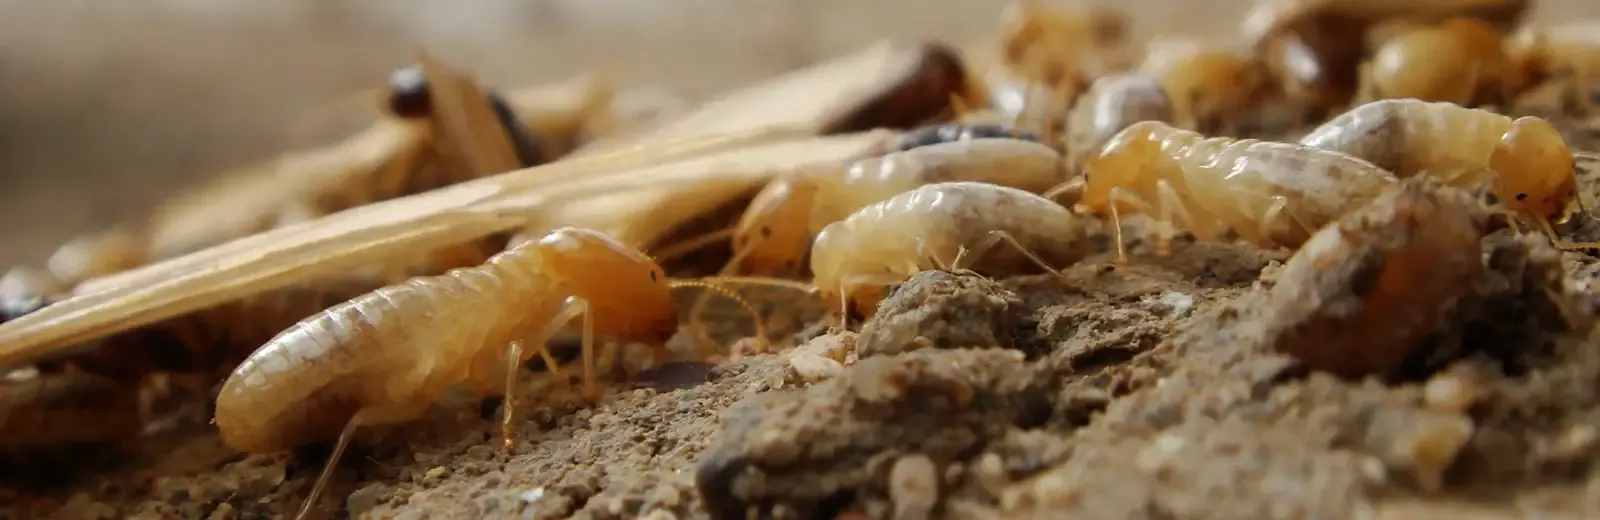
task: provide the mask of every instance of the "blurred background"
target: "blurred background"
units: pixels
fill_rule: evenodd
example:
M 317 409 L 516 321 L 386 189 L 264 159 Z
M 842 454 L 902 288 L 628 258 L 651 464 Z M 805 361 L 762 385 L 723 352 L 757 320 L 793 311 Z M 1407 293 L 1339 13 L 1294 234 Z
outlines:
M 993 0 L 0 0 L 0 271 L 17 262 L 38 263 L 70 236 L 142 217 L 160 198 L 187 183 L 274 155 L 290 144 L 289 128 L 316 108 L 385 82 L 391 69 L 408 64 L 419 45 L 492 85 L 511 87 L 560 79 L 603 65 L 617 72 L 622 85 L 653 83 L 695 98 L 858 49 L 879 39 L 930 37 L 961 44 L 989 36 L 1005 1 Z M 1137 35 L 1180 32 L 1209 37 L 1230 37 L 1249 0 L 1121 0 L 1114 2 L 1133 15 Z M 1600 15 L 1600 3 L 1593 0 L 1546 0 L 1535 12 L 1533 23 Z

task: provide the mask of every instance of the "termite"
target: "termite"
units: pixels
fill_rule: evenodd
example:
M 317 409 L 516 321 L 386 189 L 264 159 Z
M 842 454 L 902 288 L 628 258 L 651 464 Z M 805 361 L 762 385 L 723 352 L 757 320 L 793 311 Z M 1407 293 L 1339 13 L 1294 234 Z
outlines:
M 1050 274 L 1095 252 L 1096 246 L 1089 238 L 1099 230 L 1099 221 L 1077 215 L 1053 201 L 1024 190 L 981 182 L 944 182 L 919 187 L 871 205 L 823 228 L 812 245 L 810 262 L 814 276 L 812 286 L 842 321 L 853 312 L 871 316 L 888 286 L 898 284 L 919 271 L 930 269 L 972 269 L 985 274 L 1014 274 L 1041 269 Z
M 1386 98 L 1413 98 L 1428 101 L 1449 102 L 1466 106 L 1509 102 L 1514 84 L 1510 60 L 1501 43 L 1501 35 L 1491 26 L 1480 20 L 1468 18 L 1451 18 L 1437 25 L 1415 28 L 1392 37 L 1379 46 L 1371 59 L 1362 68 L 1358 104 Z
M 1186 229 L 1202 240 L 1214 240 L 1230 229 L 1255 245 L 1297 247 L 1315 230 L 1347 212 L 1351 207 L 1373 197 L 1395 182 L 1395 176 L 1374 164 L 1349 155 L 1298 144 L 1220 137 L 1211 138 L 1155 121 L 1135 123 L 1112 138 L 1098 155 L 1084 165 L 1084 188 L 1077 210 L 1111 218 L 1116 238 L 1119 262 L 1125 258 L 1120 216 L 1133 212 L 1150 215 L 1158 253 L 1166 253 L 1175 230 Z
M 151 258 L 168 258 L 243 236 L 359 206 L 421 192 L 540 163 L 565 150 L 531 152 L 529 147 L 541 144 L 520 141 L 528 129 L 519 121 L 505 119 L 510 109 L 493 105 L 504 101 L 483 91 L 467 72 L 454 70 L 424 54 L 418 56 L 421 66 L 401 69 L 390 79 L 387 117 L 366 131 L 328 148 L 290 152 L 273 160 L 225 174 L 206 185 L 171 198 L 145 224 Z
M 1436 23 L 1452 17 L 1479 18 L 1501 32 L 1509 31 L 1519 23 L 1529 6 L 1529 0 L 1441 0 L 1419 1 L 1358 0 L 1269 0 L 1257 3 L 1241 22 L 1241 32 L 1280 80 L 1285 91 L 1306 103 L 1311 116 L 1321 116 L 1325 111 L 1344 106 L 1355 96 L 1359 81 L 1360 63 L 1368 52 L 1367 35 L 1375 26 L 1387 23 Z
M 1196 39 L 1185 38 L 1159 41 L 1152 45 L 1136 71 L 1141 74 L 1158 79 L 1164 88 L 1179 126 L 1202 132 L 1223 131 L 1231 135 L 1233 131 L 1224 127 L 1263 95 L 1268 77 L 1265 67 L 1251 57 Z
M 308 318 L 274 337 L 237 367 L 224 384 L 216 402 L 215 422 L 226 444 L 244 452 L 272 452 L 336 436 L 335 448 L 300 512 L 302 517 L 316 501 L 354 432 L 360 427 L 414 420 L 423 415 L 448 387 L 464 381 L 481 396 L 504 390 L 503 440 L 511 450 L 517 368 L 537 353 L 554 375 L 562 374 L 555 358 L 546 350 L 545 341 L 568 322 L 582 315 L 582 395 L 597 400 L 595 335 L 599 334 L 660 346 L 678 330 L 679 321 L 670 290 L 680 286 L 708 286 L 699 282 L 668 280 L 662 268 L 644 254 L 598 231 L 565 226 L 494 256 L 481 266 L 454 270 L 439 276 L 419 277 L 360 296 Z
M 767 186 L 756 198 L 732 232 L 736 254 L 722 274 L 778 274 L 767 269 L 793 270 L 799 267 L 807 242 L 825 226 L 841 220 L 860 209 L 924 185 L 952 181 L 980 181 L 1038 192 L 1063 183 L 1062 156 L 1049 146 L 1032 141 L 1004 138 L 986 138 L 930 145 L 857 161 L 846 168 L 818 167 L 802 170 Z
M 1066 7 L 1049 5 L 1043 0 L 1016 0 L 1008 5 L 1000 20 L 1000 65 L 989 74 L 991 102 L 999 112 L 1011 115 L 1033 127 L 1049 130 L 1060 124 L 1049 117 L 1068 107 L 1092 79 L 1109 72 L 1127 68 L 1122 55 L 1127 38 L 1129 22 L 1125 14 L 1119 11 L 1090 7 Z
M 1097 79 L 1084 96 L 1080 97 L 1069 114 L 1066 149 L 1068 167 L 1074 171 L 1079 170 L 1087 157 L 1098 152 L 1107 140 L 1128 126 L 1141 121 L 1172 121 L 1175 117 L 1172 103 L 1161 83 L 1151 77 L 1135 74 L 1118 74 Z
M 1530 115 L 1516 119 L 1485 110 L 1411 99 L 1390 99 L 1363 104 L 1331 120 L 1301 139 L 1302 144 L 1364 159 L 1401 177 L 1427 175 L 1454 186 L 1488 186 L 1507 210 L 1533 218 L 1553 240 L 1558 239 L 1551 225 L 1570 218 L 1569 206 L 1578 205 L 1574 157 L 1563 137 L 1548 121 Z M 1585 244 L 1558 244 L 1565 248 L 1582 248 Z

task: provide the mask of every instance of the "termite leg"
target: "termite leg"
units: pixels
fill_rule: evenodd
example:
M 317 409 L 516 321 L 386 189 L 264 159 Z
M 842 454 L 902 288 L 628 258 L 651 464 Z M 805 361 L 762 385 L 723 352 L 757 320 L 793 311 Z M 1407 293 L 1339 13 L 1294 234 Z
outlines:
M 842 277 L 840 284 L 840 330 L 847 330 L 848 318 L 850 313 L 848 289 L 852 289 L 860 287 L 885 287 L 894 285 L 903 282 L 904 278 L 898 275 L 885 273 L 863 273 Z
M 504 389 L 502 431 L 504 449 L 508 454 L 513 451 L 514 416 L 516 397 L 516 382 L 522 360 L 523 339 L 508 343 L 506 357 L 506 369 Z M 546 366 L 546 370 L 559 380 L 563 375 L 558 362 L 549 351 L 547 344 L 551 337 L 580 313 L 585 311 L 584 307 L 573 304 L 573 300 L 569 298 L 550 320 L 546 323 L 533 335 L 527 338 L 529 342 L 538 352 Z
M 766 332 L 765 325 L 760 315 L 748 301 L 734 292 L 714 282 L 703 280 L 669 280 L 668 284 L 670 288 L 691 287 L 698 287 L 711 292 L 715 292 L 733 301 L 749 314 L 752 319 L 758 341 L 764 350 L 769 340 Z M 704 328 L 700 324 L 698 315 L 703 303 L 708 300 L 703 296 L 697 299 L 697 305 L 691 312 L 690 321 L 696 328 L 697 335 L 705 336 Z M 700 346 L 700 360 L 710 359 L 712 353 L 705 348 L 710 338 L 702 337 L 702 341 L 697 342 Z
M 957 260 L 954 269 L 964 270 L 1001 243 L 1006 244 L 1027 258 L 1046 272 L 1051 274 L 1068 286 L 1072 286 L 1070 280 L 1056 268 L 1033 251 L 1023 245 L 1010 234 L 1001 230 L 992 230 L 980 242 L 973 247 L 971 254 Z
M 1047 199 L 1054 200 L 1058 197 L 1065 195 L 1070 195 L 1075 199 L 1080 198 L 1086 182 L 1082 176 L 1079 176 L 1059 184 L 1044 192 L 1041 196 Z M 1063 205 L 1071 207 L 1071 202 Z
M 1110 189 L 1109 195 L 1111 203 L 1112 217 L 1112 222 L 1117 250 L 1117 264 L 1126 264 L 1125 239 L 1120 220 L 1120 212 L 1118 208 L 1119 203 L 1124 203 L 1135 207 L 1138 211 L 1148 214 L 1154 214 L 1151 205 L 1126 188 L 1120 187 Z
M 410 421 L 425 415 L 429 406 L 407 406 L 385 407 L 364 407 L 349 420 L 338 438 L 326 464 L 317 479 L 309 495 L 295 516 L 295 520 L 301 520 L 306 517 L 325 488 L 338 462 L 347 448 L 356 430 L 364 426 Z
M 690 311 L 690 324 L 696 335 L 697 350 L 701 359 L 709 359 L 712 354 L 711 339 L 703 323 L 699 318 L 708 300 L 708 295 L 703 294 L 697 297 Z M 719 276 L 728 276 L 733 274 L 741 263 L 755 248 L 758 240 L 766 239 L 755 239 L 739 250 L 734 252 L 732 256 L 718 273 Z M 726 231 L 731 235 L 733 230 L 730 228 Z
M 1557 249 L 1565 251 L 1571 251 L 1593 249 L 1600 249 L 1600 242 L 1564 242 L 1556 232 L 1548 219 L 1540 218 L 1539 221 L 1548 237 Z
M 1303 218 L 1295 212 L 1289 209 L 1290 200 L 1285 196 L 1272 196 L 1273 201 L 1265 212 L 1259 224 L 1258 237 L 1246 237 L 1258 244 L 1271 244 L 1271 225 L 1279 219 L 1286 216 L 1308 237 L 1318 231 Z
M 583 315 L 582 349 L 581 353 L 583 366 L 583 380 L 581 384 L 581 396 L 591 401 L 598 401 L 601 396 L 595 380 L 597 371 L 594 347 L 594 322 L 588 301 L 576 297 L 568 299 L 568 304 L 580 308 Z

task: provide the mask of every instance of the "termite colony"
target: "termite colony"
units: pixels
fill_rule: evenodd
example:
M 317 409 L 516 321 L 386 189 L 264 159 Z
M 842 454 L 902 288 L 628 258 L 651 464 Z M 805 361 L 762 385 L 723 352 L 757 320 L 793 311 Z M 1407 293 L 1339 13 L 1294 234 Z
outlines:
M 1578 109 L 1592 109 L 1591 80 L 1600 79 L 1600 38 L 1566 27 L 1518 29 L 1527 1 L 1286 0 L 1262 3 L 1245 18 L 1240 42 L 1169 36 L 1137 45 L 1129 16 L 1113 10 L 1019 0 L 1006 8 L 994 44 L 964 56 L 945 44 L 881 45 L 713 100 L 664 124 L 620 115 L 623 93 L 596 78 L 521 93 L 496 93 L 429 57 L 395 73 L 385 99 L 388 115 L 370 131 L 324 150 L 298 152 L 176 200 L 142 227 L 110 231 L 64 244 L 43 269 L 17 266 L 0 283 L 0 366 L 14 372 L 0 388 L 0 447 L 11 452 L 136 441 L 165 415 L 157 389 L 192 397 L 228 446 L 247 453 L 270 453 L 331 441 L 333 455 L 304 493 L 300 515 L 311 513 L 357 431 L 420 420 L 455 386 L 483 397 L 499 396 L 500 445 L 509 453 L 524 443 L 525 379 L 546 378 L 597 404 L 632 370 L 626 351 L 645 346 L 654 365 L 690 355 L 704 362 L 772 354 L 790 346 L 743 295 L 753 287 L 778 288 L 823 307 L 834 332 L 857 328 L 895 287 L 922 271 L 968 272 L 991 278 L 1052 273 L 1061 290 L 1076 290 L 1061 270 L 1091 261 L 1114 268 L 1172 254 L 1179 237 L 1295 251 L 1270 289 L 1285 306 L 1281 349 L 1315 368 L 1350 378 L 1382 373 L 1404 357 L 1482 263 L 1480 242 L 1492 232 L 1517 233 L 1575 252 L 1598 246 L 1561 237 L 1558 224 L 1586 218 L 1575 165 L 1592 160 L 1544 119 L 1510 111 L 1526 93 L 1554 89 Z M 705 334 L 708 301 L 732 302 L 752 319 L 753 336 L 734 350 Z M 1355 308 L 1334 318 L 1319 304 L 1341 284 L 1365 283 Z M 699 348 L 669 349 L 686 329 Z M 576 335 L 576 354 L 556 347 L 560 335 Z M 700 222 L 731 204 L 738 218 Z M 1330 358 L 1328 343 L 1360 351 Z M 712 258 L 716 266 L 690 266 L 685 258 Z

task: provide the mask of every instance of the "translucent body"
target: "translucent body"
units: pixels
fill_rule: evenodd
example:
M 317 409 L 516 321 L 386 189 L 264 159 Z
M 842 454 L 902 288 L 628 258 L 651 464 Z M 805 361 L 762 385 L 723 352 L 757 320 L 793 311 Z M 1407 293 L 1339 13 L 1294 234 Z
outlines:
M 1592 109 L 1594 104 L 1589 90 L 1600 75 L 1600 20 L 1586 19 L 1558 25 L 1528 30 L 1511 39 L 1508 46 L 1514 77 L 1519 88 L 1527 88 L 1549 80 L 1563 78 L 1571 84 L 1568 90 L 1578 107 Z
M 1080 168 L 1087 157 L 1097 154 L 1106 141 L 1128 126 L 1141 121 L 1172 121 L 1174 117 L 1173 107 L 1162 84 L 1149 76 L 1133 74 L 1121 74 L 1099 78 L 1093 83 L 1085 96 L 1079 98 L 1068 117 L 1067 151 L 1069 167 Z
M 1389 172 L 1356 157 L 1295 144 L 1260 141 L 1251 139 L 1209 138 L 1159 122 L 1138 122 L 1111 138 L 1099 155 L 1085 165 L 1085 188 L 1079 207 L 1083 211 L 1120 220 L 1120 214 L 1136 212 L 1149 214 L 1158 226 L 1158 233 L 1186 229 L 1202 240 L 1214 240 L 1229 228 L 1256 245 L 1297 247 L 1317 229 L 1394 184 L 1395 179 Z
M 480 392 L 494 391 L 504 374 L 507 344 L 527 338 L 532 342 L 524 357 L 541 350 L 555 323 L 587 310 L 598 330 L 626 338 L 660 342 L 676 330 L 678 322 L 663 272 L 645 256 L 597 232 L 564 227 L 491 258 L 483 266 L 453 270 L 443 275 L 417 278 L 373 292 L 335 306 L 281 333 L 245 360 L 226 381 L 217 400 L 216 423 L 226 444 L 246 452 L 274 451 L 335 436 L 361 412 L 368 424 L 412 420 L 428 409 L 448 386 L 467 380 Z M 592 389 L 592 349 L 585 349 L 585 389 Z
M 1060 154 L 1050 147 L 1034 141 L 1004 138 L 981 138 L 925 146 L 860 160 L 846 168 L 823 168 L 806 170 L 789 179 L 768 185 L 755 199 L 734 230 L 735 249 L 744 261 L 739 271 L 746 274 L 777 274 L 774 269 L 791 269 L 797 266 L 810 239 L 825 226 L 843 219 L 864 207 L 927 184 L 956 181 L 979 181 L 1039 192 L 1061 183 L 1064 179 Z
M 829 224 L 841 220 L 864 207 L 927 184 L 960 181 L 980 181 L 1039 193 L 1064 181 L 1061 155 L 1052 148 L 1037 142 L 1019 139 L 999 138 L 937 144 L 860 160 L 851 165 L 842 176 L 814 177 L 818 190 L 810 220 L 810 228 L 814 234 Z
M 1572 152 L 1560 135 L 1547 121 L 1533 117 L 1512 118 L 1484 110 L 1466 108 L 1451 104 L 1402 99 L 1377 101 L 1361 105 L 1326 123 L 1301 139 L 1302 144 L 1359 157 L 1404 177 L 1425 174 L 1453 185 L 1464 187 L 1491 185 L 1502 203 L 1510 210 L 1546 221 L 1560 221 L 1577 195 Z
M 1467 105 L 1507 101 L 1513 82 L 1510 60 L 1501 43 L 1501 36 L 1493 27 L 1479 20 L 1467 18 L 1452 18 L 1434 26 L 1414 29 L 1393 37 L 1379 47 L 1365 70 L 1368 97 L 1377 98 L 1410 98 Z
M 1215 128 L 1232 116 L 1242 111 L 1257 99 L 1267 79 L 1265 70 L 1249 58 L 1198 40 L 1183 39 L 1156 42 L 1138 68 L 1139 73 L 1159 80 L 1164 87 L 1180 126 L 1192 129 L 1204 129 Z
M 843 315 L 845 302 L 865 315 L 872 313 L 885 288 L 925 269 L 957 267 L 958 256 L 979 272 L 994 274 L 1038 272 L 1039 268 L 1016 247 L 1006 247 L 997 231 L 1015 240 L 1017 245 L 1053 266 L 1066 266 L 1096 251 L 1089 238 L 1100 229 L 1098 221 L 1077 216 L 1052 201 L 1023 190 L 979 182 L 947 182 L 923 186 L 869 206 L 823 229 L 812 246 L 811 263 L 815 276 L 813 284 L 827 304 Z

